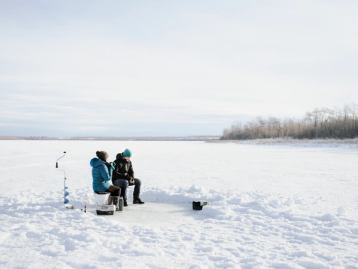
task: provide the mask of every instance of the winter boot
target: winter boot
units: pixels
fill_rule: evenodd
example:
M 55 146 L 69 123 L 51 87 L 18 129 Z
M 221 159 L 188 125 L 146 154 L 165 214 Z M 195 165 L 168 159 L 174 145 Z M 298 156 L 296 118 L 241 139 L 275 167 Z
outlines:
M 133 204 L 144 204 L 144 202 L 138 197 L 134 197 L 133 200 Z
M 120 211 L 120 209 L 119 204 L 120 200 L 119 198 L 121 197 L 117 196 L 112 196 L 112 201 L 113 205 L 117 206 L 116 207 L 116 211 Z
M 124 200 L 123 202 L 123 206 L 126 207 L 128 206 L 127 200 Z
M 114 201 L 113 196 L 108 196 L 107 204 L 110 205 L 112 205 Z

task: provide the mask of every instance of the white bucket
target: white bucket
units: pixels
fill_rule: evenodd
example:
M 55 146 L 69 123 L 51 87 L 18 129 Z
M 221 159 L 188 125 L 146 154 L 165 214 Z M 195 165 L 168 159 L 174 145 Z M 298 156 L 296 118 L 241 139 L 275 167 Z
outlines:
M 108 201 L 109 193 L 104 194 L 100 194 L 94 193 L 94 195 L 96 206 L 107 205 L 108 203 Z

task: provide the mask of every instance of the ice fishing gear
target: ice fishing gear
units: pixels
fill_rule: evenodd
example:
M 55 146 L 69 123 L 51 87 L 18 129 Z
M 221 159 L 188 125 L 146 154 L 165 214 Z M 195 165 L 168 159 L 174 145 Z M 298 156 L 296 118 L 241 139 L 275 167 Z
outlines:
M 70 203 L 69 196 L 68 185 L 67 187 L 66 182 L 67 178 L 65 176 L 64 181 L 64 202 L 65 208 L 70 209 L 74 209 L 74 206 Z
M 74 206 L 70 203 L 69 196 L 70 193 L 69 192 L 68 187 L 66 183 L 67 180 L 66 173 L 65 169 L 60 169 L 63 171 L 64 175 L 64 187 L 63 194 L 64 204 L 65 208 L 70 209 L 74 209 Z M 64 150 L 63 155 L 61 155 L 56 161 L 56 168 L 59 168 L 58 161 L 63 158 L 64 158 L 66 154 L 66 150 L 65 152 Z
M 207 205 L 209 203 L 205 202 L 197 201 L 193 201 L 192 204 L 193 210 L 202 210 L 203 206 Z
M 58 168 L 58 161 L 64 157 L 65 157 L 66 153 L 66 150 L 65 152 L 64 150 L 63 155 L 60 156 L 56 161 L 56 166 L 54 167 Z
M 87 212 L 87 208 L 86 203 L 83 208 L 80 210 L 83 211 L 85 214 Z

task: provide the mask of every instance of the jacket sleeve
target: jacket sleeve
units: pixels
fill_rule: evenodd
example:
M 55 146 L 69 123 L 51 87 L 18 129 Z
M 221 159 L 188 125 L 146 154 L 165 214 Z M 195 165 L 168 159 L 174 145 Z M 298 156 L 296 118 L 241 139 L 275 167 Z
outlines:
M 129 178 L 134 178 L 134 172 L 132 164 L 132 162 L 130 162 L 128 173 Z
M 113 174 L 114 168 L 114 164 L 112 163 L 105 163 L 105 167 L 106 166 L 108 170 L 109 178 L 111 179 Z
M 110 179 L 110 177 L 107 166 L 104 163 L 99 169 L 101 177 L 104 181 L 109 181 Z

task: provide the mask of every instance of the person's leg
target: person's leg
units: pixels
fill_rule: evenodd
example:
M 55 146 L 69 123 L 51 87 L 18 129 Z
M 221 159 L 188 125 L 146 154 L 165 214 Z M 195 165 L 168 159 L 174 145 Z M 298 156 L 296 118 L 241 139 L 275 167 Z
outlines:
M 135 178 L 134 180 L 134 184 L 135 188 L 134 186 L 133 197 L 134 199 L 139 198 L 141 185 L 141 181 L 139 179 Z
M 140 196 L 141 182 L 139 179 L 135 178 L 134 179 L 134 184 L 135 188 L 134 186 L 133 199 L 133 203 L 137 204 L 141 204 L 145 203 L 138 197 Z
M 120 187 L 114 185 L 110 185 L 107 191 L 108 192 L 111 194 L 108 196 L 108 201 L 106 202 L 110 205 L 114 203 L 115 201 L 114 202 L 114 197 L 119 195 Z
M 108 190 L 110 192 L 110 196 L 119 196 L 119 193 L 121 189 L 119 186 L 111 185 Z
M 114 181 L 115 185 L 119 186 L 121 190 L 120 192 L 120 196 L 123 197 L 124 205 L 125 206 L 127 206 L 127 194 L 128 180 L 124 179 L 119 179 Z

